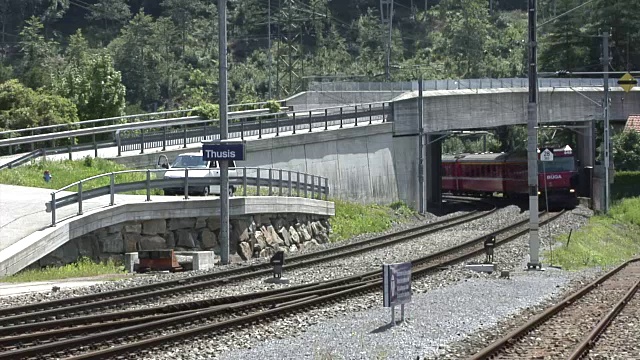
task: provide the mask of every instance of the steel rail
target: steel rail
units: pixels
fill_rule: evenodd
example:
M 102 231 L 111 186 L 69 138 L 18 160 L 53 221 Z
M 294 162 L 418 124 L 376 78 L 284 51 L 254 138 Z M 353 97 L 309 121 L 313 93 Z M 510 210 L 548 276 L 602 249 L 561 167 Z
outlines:
M 614 306 L 596 325 L 593 329 L 568 357 L 569 360 L 578 360 L 587 356 L 589 352 L 597 342 L 600 336 L 604 333 L 611 323 L 633 297 L 640 287 L 640 279 L 629 290 L 621 300 L 617 303 Z
M 344 289 L 325 295 L 313 296 L 284 304 L 280 304 L 274 308 L 257 312 L 229 320 L 225 320 L 165 335 L 145 339 L 113 347 L 114 342 L 107 348 L 71 357 L 67 360 L 103 359 L 155 346 L 162 345 L 182 339 L 193 337 L 200 334 L 223 330 L 251 323 L 292 312 L 306 309 L 311 306 L 337 301 L 345 297 L 372 291 L 380 288 L 382 284 L 380 277 L 381 272 L 378 270 L 361 275 L 364 277 L 369 274 L 375 273 L 378 278 L 349 289 Z M 424 266 L 414 265 L 428 258 L 434 258 L 441 254 L 452 253 L 451 248 L 413 261 L 411 266 L 417 268 L 412 271 L 412 276 L 419 277 L 447 266 L 464 260 L 482 253 L 483 249 L 474 250 L 436 264 Z M 162 321 L 188 321 L 198 315 L 188 314 L 178 319 L 160 320 L 156 323 L 150 323 L 146 325 L 147 330 L 151 328 L 163 328 Z M 495 235 L 510 231 L 516 227 L 529 224 L 527 219 L 511 225 L 491 233 Z M 133 335 L 138 334 L 141 329 L 145 330 L 145 325 L 122 329 L 118 335 L 123 338 L 125 333 Z M 501 240 L 495 246 L 499 246 L 515 239 L 526 233 L 529 229 L 524 229 Z M 563 212 L 551 216 L 540 222 L 544 225 L 560 216 Z M 486 237 L 486 235 L 465 243 L 470 244 L 480 242 Z M 100 334 L 96 334 L 96 338 L 101 338 Z M 206 316 L 201 311 L 200 316 Z M 65 346 L 72 345 L 65 342 Z M 0 354 L 0 359 L 5 355 Z
M 46 302 L 15 307 L 0 309 L 0 326 L 15 325 L 29 321 L 37 321 L 44 318 L 61 315 L 61 310 L 67 313 L 76 312 L 86 309 L 94 309 L 101 306 L 108 306 L 128 301 L 194 290 L 205 287 L 220 286 L 230 282 L 271 273 L 271 265 L 267 263 L 261 263 L 192 277 L 185 279 L 174 280 L 131 288 L 116 290 L 108 292 Z M 306 266 L 324 261 L 341 257 L 408 240 L 452 227 L 464 222 L 472 221 L 496 211 L 495 207 L 487 213 L 478 214 L 474 212 L 455 217 L 434 222 L 417 227 L 379 236 L 364 241 L 356 242 L 332 248 L 296 256 L 288 259 L 283 269 L 290 269 Z M 339 252 L 365 245 L 363 249 L 355 249 L 345 253 Z M 388 241 L 395 237 L 400 238 Z M 331 253 L 336 254 L 324 256 Z
M 0 359 L 7 358 L 13 359 L 17 357 L 41 354 L 46 351 L 51 352 L 82 346 L 99 341 L 106 341 L 115 337 L 121 337 L 127 334 L 139 334 L 140 330 L 156 329 L 161 328 L 165 330 L 171 324 L 200 321 L 223 311 L 244 309 L 248 305 L 261 304 L 260 298 L 246 303 L 233 304 L 228 307 L 217 307 L 213 309 L 207 309 L 193 313 L 180 314 L 175 317 L 162 319 L 149 319 L 154 321 L 73 339 L 66 340 L 0 353 Z M 297 294 L 292 301 L 291 297 L 277 295 L 263 300 L 275 303 L 271 310 L 262 310 L 257 314 L 268 314 L 273 310 L 285 310 L 292 306 L 304 304 L 322 299 L 327 299 L 337 295 L 365 289 L 371 290 L 371 286 L 378 286 L 380 282 L 380 271 L 376 270 L 334 281 L 346 281 L 347 285 L 341 287 L 325 288 L 328 294 L 307 289 L 297 290 Z M 438 270 L 443 266 L 453 264 L 481 253 L 483 249 L 472 250 L 459 256 L 431 265 L 423 265 L 426 261 L 436 259 L 464 248 L 480 243 L 487 236 L 482 236 L 465 243 L 460 246 L 453 247 L 412 261 L 412 266 L 417 268 L 413 274 L 422 275 L 434 270 Z M 528 220 L 522 220 L 517 223 L 504 227 L 492 234 L 501 234 L 510 231 L 516 227 L 526 225 Z M 528 230 L 525 229 L 509 236 L 495 244 L 499 246 L 520 236 Z M 541 224 L 549 222 L 563 213 L 559 213 L 541 222 Z M 246 315 L 235 319 L 241 322 L 254 315 Z M 355 280 L 356 284 L 349 284 L 348 280 Z M 210 329 L 210 324 L 200 328 Z M 226 320 L 216 324 L 227 324 Z
M 626 267 L 633 262 L 640 261 L 640 257 L 628 261 L 620 265 L 571 295 L 555 305 L 549 308 L 540 314 L 483 349 L 473 356 L 468 359 L 473 360 L 489 359 L 503 348 L 513 341 L 521 338 L 553 316 L 578 300 L 595 288 Z

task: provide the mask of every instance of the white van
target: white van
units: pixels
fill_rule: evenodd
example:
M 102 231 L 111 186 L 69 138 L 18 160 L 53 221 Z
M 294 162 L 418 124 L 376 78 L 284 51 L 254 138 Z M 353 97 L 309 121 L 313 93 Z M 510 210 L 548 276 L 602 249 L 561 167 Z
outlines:
M 163 176 L 166 179 L 183 179 L 185 174 L 184 168 L 188 168 L 188 174 L 189 178 L 207 177 L 220 177 L 220 170 L 217 161 L 204 161 L 201 153 L 184 153 L 179 155 L 170 166 L 168 162 L 168 158 L 164 155 L 161 155 L 158 160 L 158 166 L 167 169 Z M 220 195 L 220 185 L 211 185 L 198 188 L 189 185 L 188 191 L 189 195 L 196 194 L 206 196 L 210 194 Z M 171 187 L 163 189 L 165 195 L 169 195 L 184 194 L 184 187 Z M 237 172 L 234 161 L 229 161 L 229 176 L 233 177 L 237 176 Z M 229 190 L 229 195 L 232 196 L 236 189 L 231 184 Z

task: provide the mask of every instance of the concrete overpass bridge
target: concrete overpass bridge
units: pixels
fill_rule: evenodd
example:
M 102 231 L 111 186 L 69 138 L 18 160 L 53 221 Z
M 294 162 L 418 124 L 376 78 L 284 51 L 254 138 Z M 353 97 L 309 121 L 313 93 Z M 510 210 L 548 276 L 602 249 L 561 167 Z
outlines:
M 424 126 L 430 144 L 426 149 L 425 175 L 430 177 L 427 190 L 428 199 L 437 204 L 440 198 L 439 184 L 440 142 L 442 136 L 454 130 L 483 129 L 526 123 L 527 79 L 474 79 L 424 81 L 424 105 L 423 120 L 418 118 L 417 82 L 395 83 L 314 83 L 309 90 L 282 101 L 294 111 L 289 113 L 289 122 L 261 123 L 262 136 L 255 136 L 255 132 L 236 132 L 232 136 L 243 136 L 247 140 L 248 160 L 238 164 L 242 166 L 276 167 L 317 174 L 328 178 L 331 197 L 367 203 L 402 200 L 417 208 L 418 180 L 418 143 L 420 123 Z M 594 151 L 593 123 L 602 118 L 602 79 L 540 79 L 540 124 L 588 124 L 580 133 L 578 150 L 584 166 L 593 165 Z M 611 79 L 611 121 L 625 120 L 629 114 L 640 113 L 640 91 L 623 92 Z M 122 152 L 119 157 L 114 151 L 101 152 L 99 156 L 110 158 L 134 167 L 145 167 L 154 164 L 161 149 L 157 145 L 143 154 L 134 150 Z M 200 148 L 198 137 L 189 133 L 196 141 L 188 145 L 166 147 L 165 151 L 170 157 L 189 148 Z M 367 105 L 377 101 L 386 103 L 387 107 L 377 108 L 375 118 L 366 116 Z M 298 113 L 298 133 L 293 134 L 290 120 L 293 112 Z M 333 122 L 322 121 L 323 108 L 338 106 L 328 111 Z M 355 117 L 361 116 L 358 126 L 354 123 L 354 105 L 358 105 Z M 217 136 L 213 129 L 204 130 L 214 140 Z M 1 148 L 6 140 L 0 140 Z

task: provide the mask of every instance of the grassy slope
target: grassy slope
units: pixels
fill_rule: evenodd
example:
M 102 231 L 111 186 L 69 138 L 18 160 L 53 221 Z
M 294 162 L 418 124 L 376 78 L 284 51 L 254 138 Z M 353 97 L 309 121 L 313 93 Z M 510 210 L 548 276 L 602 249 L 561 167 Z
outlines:
M 611 207 L 610 214 L 591 217 L 587 225 L 572 233 L 568 247 L 567 244 L 568 234 L 561 236 L 556 239 L 564 244 L 553 251 L 553 265 L 560 265 L 564 268 L 572 270 L 593 266 L 606 266 L 618 264 L 640 254 L 640 197 L 624 199 Z M 550 259 L 551 255 L 549 251 L 545 251 L 545 258 Z

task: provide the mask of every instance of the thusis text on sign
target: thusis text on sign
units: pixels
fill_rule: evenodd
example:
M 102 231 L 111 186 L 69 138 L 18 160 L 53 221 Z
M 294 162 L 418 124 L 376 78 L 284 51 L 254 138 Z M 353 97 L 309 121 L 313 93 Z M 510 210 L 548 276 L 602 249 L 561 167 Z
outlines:
M 390 264 L 383 264 L 383 301 L 384 307 L 391 307 L 392 313 L 392 324 L 395 324 L 395 305 L 401 305 L 401 317 L 404 322 L 404 305 L 411 302 L 411 262 L 406 263 Z
M 203 160 L 208 161 L 214 161 L 229 160 L 238 161 L 245 160 L 245 147 L 243 142 L 233 141 L 225 141 L 221 142 L 209 142 L 203 143 L 202 151 L 203 153 Z

